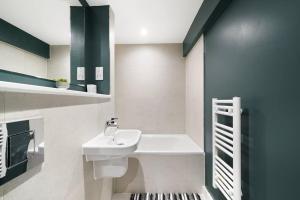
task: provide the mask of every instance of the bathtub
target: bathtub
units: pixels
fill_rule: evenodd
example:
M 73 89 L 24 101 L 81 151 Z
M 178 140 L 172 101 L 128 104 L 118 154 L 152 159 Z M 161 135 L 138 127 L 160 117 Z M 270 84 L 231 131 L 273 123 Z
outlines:
M 188 135 L 182 134 L 142 134 L 140 142 L 136 151 L 129 157 L 128 170 L 124 176 L 119 178 L 115 178 L 113 183 L 114 193 L 128 193 L 151 192 L 157 192 L 161 193 L 168 192 L 196 192 L 201 193 L 201 190 L 204 185 L 204 176 L 205 156 L 203 151 Z
M 135 150 L 135 154 L 148 154 L 169 155 L 185 155 L 190 154 L 188 155 L 197 154 L 204 154 L 204 152 L 188 135 L 182 134 L 144 134 L 141 136 L 141 140 L 136 151 Z

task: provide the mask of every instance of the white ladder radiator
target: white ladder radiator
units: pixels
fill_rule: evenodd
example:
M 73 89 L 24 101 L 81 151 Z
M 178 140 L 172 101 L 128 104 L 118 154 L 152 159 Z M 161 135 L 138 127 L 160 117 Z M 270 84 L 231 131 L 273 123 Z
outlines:
M 7 128 L 5 123 L 0 123 L 0 178 L 1 178 L 5 177 L 7 169 L 6 164 L 6 154 L 7 138 L 8 133 L 7 132 Z
M 213 144 L 212 148 L 213 164 L 212 163 L 213 171 L 213 187 L 221 191 L 221 193 L 225 196 L 227 200 L 241 200 L 242 193 L 241 186 L 241 106 L 240 97 L 234 97 L 233 99 L 227 100 L 222 100 L 215 98 L 212 99 L 212 130 L 213 134 L 212 139 Z M 221 120 L 221 118 L 227 118 L 230 125 Z

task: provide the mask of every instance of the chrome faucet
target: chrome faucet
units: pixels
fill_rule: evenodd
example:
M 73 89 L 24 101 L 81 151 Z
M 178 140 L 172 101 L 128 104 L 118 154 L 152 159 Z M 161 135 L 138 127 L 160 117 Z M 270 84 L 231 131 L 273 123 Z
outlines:
M 113 127 L 118 128 L 119 127 L 118 122 L 117 123 L 118 118 L 111 118 L 110 120 L 106 121 L 104 131 L 104 135 L 106 135 L 106 131 L 108 127 Z

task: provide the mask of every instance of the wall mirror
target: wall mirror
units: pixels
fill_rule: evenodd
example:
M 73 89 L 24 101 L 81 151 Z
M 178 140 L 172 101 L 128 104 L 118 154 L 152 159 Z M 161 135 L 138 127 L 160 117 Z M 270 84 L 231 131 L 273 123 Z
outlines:
M 69 89 L 73 90 L 86 91 L 86 84 L 94 84 L 98 86 L 97 93 L 109 94 L 109 62 L 109 25 L 109 14 L 103 6 L 95 8 L 84 6 L 77 0 L 51 0 L 39 1 L 38 4 L 33 0 L 24 1 L 14 0 L 1 0 L 0 5 L 0 81 L 12 82 L 50 87 L 57 87 L 57 80 L 62 79 L 67 80 L 69 84 Z M 85 36 L 87 20 L 98 17 L 99 24 L 93 22 L 89 24 L 95 24 L 102 29 L 101 33 L 92 27 L 93 33 Z M 86 53 L 87 41 L 101 41 L 92 45 L 98 49 L 91 49 L 91 52 L 100 52 L 94 56 Z M 96 80 L 95 76 L 95 71 L 96 67 L 102 67 L 103 80 Z M 97 63 L 87 62 L 88 56 L 90 61 L 95 57 L 100 61 Z M 16 7 L 23 7 L 15 13 Z M 87 11 L 92 10 L 88 17 Z M 103 23 L 103 19 L 106 19 L 107 23 Z M 106 18 L 104 17 L 105 13 L 108 13 Z M 107 34 L 102 31 L 107 30 Z M 98 15 L 93 14 L 98 12 Z

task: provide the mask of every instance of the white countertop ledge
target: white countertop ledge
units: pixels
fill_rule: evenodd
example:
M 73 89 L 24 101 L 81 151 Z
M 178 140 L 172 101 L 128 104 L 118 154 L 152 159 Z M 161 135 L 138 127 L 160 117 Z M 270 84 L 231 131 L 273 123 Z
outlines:
M 0 92 L 14 93 L 31 94 L 52 95 L 63 96 L 84 97 L 96 99 L 101 101 L 102 102 L 110 101 L 111 95 L 97 94 L 93 93 L 89 93 L 80 91 L 68 90 L 61 89 L 34 85 L 24 84 L 9 82 L 0 81 Z

